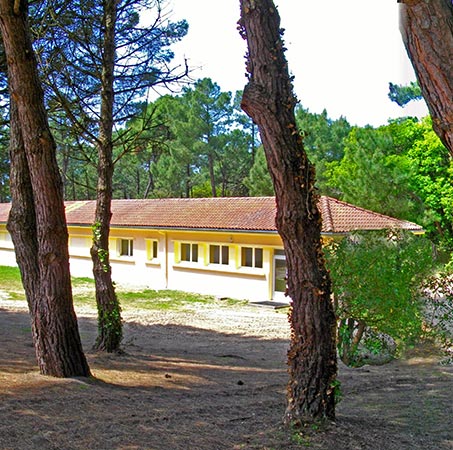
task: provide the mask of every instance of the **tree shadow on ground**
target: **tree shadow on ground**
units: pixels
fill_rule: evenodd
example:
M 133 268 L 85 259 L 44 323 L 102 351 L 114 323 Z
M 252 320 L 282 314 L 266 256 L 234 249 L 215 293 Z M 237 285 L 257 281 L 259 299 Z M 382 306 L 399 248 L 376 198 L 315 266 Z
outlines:
M 328 426 L 323 432 L 307 429 L 300 433 L 289 432 L 281 426 L 285 407 L 286 364 L 287 340 L 218 332 L 189 325 L 125 322 L 125 354 L 120 356 L 92 352 L 90 348 L 96 336 L 96 318 L 79 317 L 81 335 L 94 378 L 61 380 L 38 375 L 31 340 L 28 313 L 0 309 L 0 338 L 2 342 L 0 353 L 0 406 L 2 413 L 0 424 L 0 449 L 61 449 L 68 450 L 141 449 L 204 450 L 239 449 L 299 449 L 305 447 L 328 450 L 371 449 L 395 450 L 432 449 L 453 449 L 453 367 L 440 367 L 429 357 L 394 362 L 382 367 L 365 366 L 359 369 L 339 368 L 344 398 L 337 408 L 337 423 Z

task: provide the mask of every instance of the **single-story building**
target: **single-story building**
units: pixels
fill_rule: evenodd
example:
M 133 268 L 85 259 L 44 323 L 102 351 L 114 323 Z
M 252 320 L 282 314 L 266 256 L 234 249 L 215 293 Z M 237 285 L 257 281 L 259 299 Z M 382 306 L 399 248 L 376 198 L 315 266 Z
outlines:
M 114 281 L 118 283 L 157 289 L 172 289 L 255 301 L 272 300 L 284 300 L 286 264 L 282 242 L 275 226 L 275 197 L 245 197 L 237 198 L 113 200 L 110 241 L 110 257 Z M 322 213 L 322 234 L 324 238 L 340 236 L 355 230 L 374 230 L 388 228 L 400 228 L 418 232 L 424 231 L 419 225 L 380 214 L 328 197 L 321 197 L 319 205 Z M 70 266 L 72 275 L 80 277 L 92 277 L 92 265 L 90 255 L 92 224 L 94 219 L 95 201 L 66 201 L 66 215 L 69 233 Z M 0 265 L 16 265 L 12 240 L 6 228 L 10 204 L 0 204 Z

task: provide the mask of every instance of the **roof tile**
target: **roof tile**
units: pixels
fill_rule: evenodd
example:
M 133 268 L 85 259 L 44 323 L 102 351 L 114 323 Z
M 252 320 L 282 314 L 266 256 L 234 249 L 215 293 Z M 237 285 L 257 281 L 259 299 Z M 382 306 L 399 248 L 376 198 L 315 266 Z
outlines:
M 112 200 L 112 217 L 111 226 L 116 227 L 143 227 L 173 229 L 191 229 L 276 232 L 275 220 L 276 206 L 274 197 L 225 197 L 221 198 L 174 199 Z M 327 233 L 342 233 L 357 230 L 373 230 L 385 228 L 400 228 L 416 231 L 422 231 L 421 227 L 413 223 L 397 219 L 370 211 L 329 197 L 321 197 L 319 204 L 323 220 L 322 232 Z M 69 225 L 91 225 L 94 219 L 95 200 L 66 202 L 66 217 Z M 11 204 L 0 204 L 0 222 L 6 222 Z

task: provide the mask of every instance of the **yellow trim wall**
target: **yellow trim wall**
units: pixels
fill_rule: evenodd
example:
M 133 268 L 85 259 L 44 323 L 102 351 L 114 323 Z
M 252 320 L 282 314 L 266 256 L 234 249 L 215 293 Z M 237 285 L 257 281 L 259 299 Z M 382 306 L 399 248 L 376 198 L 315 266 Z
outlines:
M 110 234 L 110 259 L 114 281 L 122 285 L 155 289 L 172 289 L 233 298 L 253 300 L 268 300 L 273 298 L 273 257 L 275 249 L 282 249 L 281 238 L 275 233 L 236 233 L 190 230 L 165 230 L 112 227 Z M 79 277 L 92 277 L 92 264 L 90 254 L 92 238 L 90 226 L 68 226 L 69 234 L 69 248 L 71 275 Z M 13 244 L 5 226 L 0 223 L 0 265 L 16 266 Z M 185 261 L 182 257 L 182 248 L 183 244 L 190 244 L 191 251 L 196 252 L 196 260 Z M 253 259 L 244 260 L 243 247 L 249 249 L 247 255 L 256 255 Z
M 236 233 L 190 230 L 162 230 L 112 227 L 110 234 L 110 256 L 114 281 L 124 285 L 157 289 L 172 289 L 233 298 L 256 300 L 270 300 L 273 295 L 273 253 L 275 248 L 282 249 L 280 237 L 275 233 Z M 79 227 L 69 226 L 69 251 L 71 258 L 71 272 L 73 276 L 92 276 L 89 248 L 91 244 L 91 229 L 87 227 Z M 245 267 L 242 260 L 242 247 L 262 249 L 262 259 L 257 262 L 261 267 Z M 211 246 L 217 246 L 217 252 L 223 247 L 228 247 L 228 262 L 212 263 L 211 258 Z M 185 261 L 181 257 L 184 244 L 190 244 L 190 248 L 197 251 L 196 260 Z M 121 255 L 121 240 L 132 240 L 133 255 Z M 157 243 L 157 257 L 153 257 L 152 252 L 153 241 Z

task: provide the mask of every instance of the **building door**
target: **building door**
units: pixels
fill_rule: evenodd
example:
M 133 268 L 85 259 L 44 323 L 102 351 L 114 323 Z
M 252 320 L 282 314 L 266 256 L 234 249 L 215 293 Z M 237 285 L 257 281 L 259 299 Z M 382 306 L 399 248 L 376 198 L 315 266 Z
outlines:
M 288 302 L 289 298 L 285 296 L 287 277 L 287 271 L 286 260 L 285 255 L 283 250 L 275 250 L 274 254 L 273 269 L 273 300 L 277 301 L 281 301 Z

